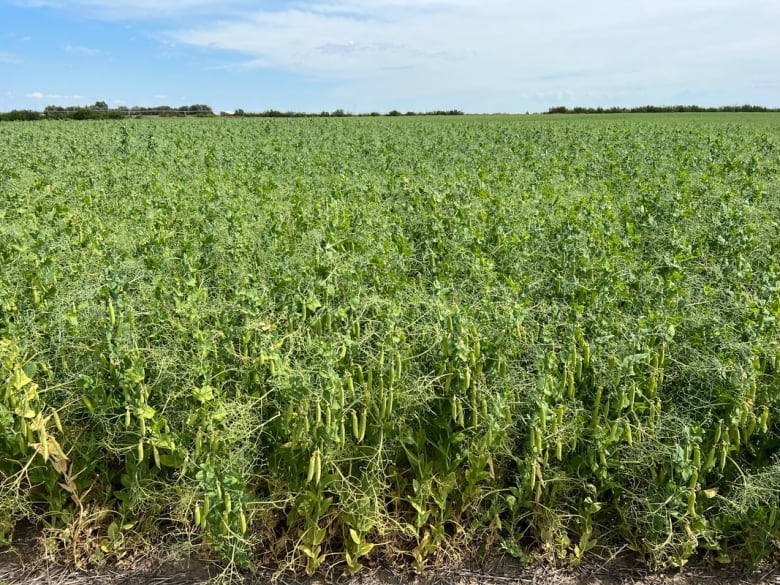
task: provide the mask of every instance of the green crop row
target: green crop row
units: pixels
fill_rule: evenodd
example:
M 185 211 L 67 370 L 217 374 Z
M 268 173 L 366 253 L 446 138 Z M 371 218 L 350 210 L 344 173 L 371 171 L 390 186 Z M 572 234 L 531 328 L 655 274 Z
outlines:
M 171 554 L 188 547 L 243 567 L 259 562 L 294 570 L 356 572 L 367 563 L 400 562 L 416 568 L 504 551 L 523 559 L 539 554 L 577 563 L 589 552 L 631 548 L 655 568 L 679 566 L 694 554 L 708 551 L 715 559 L 756 562 L 778 549 L 780 522 L 780 119 L 768 114 L 753 124 L 745 117 L 581 120 L 521 118 L 258 120 L 151 120 L 4 125 L 0 134 L 0 543 L 23 517 L 41 523 L 49 553 L 79 566 L 120 561 L 159 542 Z

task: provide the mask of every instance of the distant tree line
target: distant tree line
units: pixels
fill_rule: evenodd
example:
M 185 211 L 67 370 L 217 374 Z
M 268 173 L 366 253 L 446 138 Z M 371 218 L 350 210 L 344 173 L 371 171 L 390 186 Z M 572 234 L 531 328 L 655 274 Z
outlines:
M 174 117 L 194 116 L 205 117 L 215 115 L 211 107 L 203 104 L 197 104 L 174 107 L 164 105 L 152 107 L 131 107 L 121 106 L 110 109 L 105 101 L 99 101 L 90 106 L 62 106 L 52 105 L 46 106 L 42 112 L 28 109 L 0 112 L 0 121 L 30 121 L 46 119 L 68 119 L 77 120 L 118 119 L 147 116 Z M 422 112 L 407 111 L 405 114 L 397 110 L 392 110 L 385 114 L 375 112 L 356 114 L 340 109 L 315 113 L 292 111 L 282 111 L 271 109 L 260 112 L 249 112 L 240 108 L 232 112 L 222 112 L 220 116 L 239 117 L 285 118 L 314 117 L 390 116 L 407 116 L 424 115 L 447 116 L 464 115 L 463 111 L 457 109 Z
M 660 106 L 647 105 L 629 108 L 621 107 L 611 107 L 607 108 L 599 107 L 595 108 L 591 107 L 580 107 L 568 108 L 565 106 L 550 107 L 546 114 L 601 114 L 644 113 L 679 113 L 702 112 L 775 112 L 780 111 L 778 108 L 769 108 L 747 104 L 742 105 L 737 105 L 714 107 L 705 107 L 694 105 L 682 105 Z
M 35 110 L 10 110 L 12 111 L 0 113 L 0 121 L 28 121 L 43 119 L 43 113 Z
M 99 101 L 90 106 L 67 106 L 47 105 L 42 112 L 34 110 L 13 110 L 0 114 L 0 121 L 29 121 L 45 119 L 61 119 L 84 120 L 107 119 L 121 119 L 131 117 L 151 116 L 172 117 L 197 116 L 213 116 L 214 114 L 210 106 L 202 104 L 187 105 L 176 107 L 167 106 L 143 107 L 136 106 L 132 107 L 121 106 L 116 108 L 109 108 L 106 102 Z
M 463 111 L 455 109 L 449 110 L 436 110 L 425 112 L 418 112 L 410 111 L 403 113 L 397 110 L 392 110 L 385 114 L 376 111 L 368 113 L 352 113 L 341 109 L 337 109 L 333 111 L 323 111 L 319 113 L 314 113 L 294 111 L 282 111 L 271 109 L 260 112 L 248 112 L 240 108 L 231 113 L 224 112 L 220 115 L 232 117 L 249 117 L 282 118 L 317 117 L 368 117 L 391 116 L 403 116 L 428 115 L 447 116 L 464 115 Z

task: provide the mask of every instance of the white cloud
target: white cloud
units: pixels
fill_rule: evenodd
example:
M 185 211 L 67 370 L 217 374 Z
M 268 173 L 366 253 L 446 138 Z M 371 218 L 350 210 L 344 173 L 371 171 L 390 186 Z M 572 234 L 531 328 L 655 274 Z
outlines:
M 49 99 L 79 100 L 84 99 L 84 96 L 80 95 L 67 95 L 59 94 L 45 93 L 38 91 L 34 91 L 23 95 L 25 97 L 36 100 Z
M 780 60 L 780 1 L 767 0 L 609 0 L 587 3 L 575 0 L 276 0 L 272 2 L 192 0 L 16 0 L 24 6 L 44 6 L 72 12 L 81 17 L 111 19 L 125 22 L 148 21 L 158 42 L 194 47 L 223 59 L 222 68 L 247 76 L 260 67 L 330 82 L 331 97 L 349 107 L 407 103 L 420 108 L 473 103 L 506 110 L 514 103 L 548 103 L 552 100 L 608 105 L 612 102 L 665 103 L 679 95 L 730 95 L 756 87 L 768 95 L 778 86 Z M 73 46 L 71 52 L 96 50 Z M 215 69 L 213 56 L 207 68 Z
M 241 18 L 220 18 L 186 29 L 171 30 L 168 35 L 181 44 L 231 52 L 244 57 L 243 63 L 227 66 L 234 69 L 271 68 L 334 80 L 356 90 L 400 98 L 406 95 L 437 95 L 513 93 L 579 97 L 590 93 L 624 95 L 634 89 L 641 99 L 641 87 L 658 90 L 747 81 L 745 65 L 758 59 L 771 59 L 779 71 L 780 19 L 774 0 L 688 0 L 684 3 L 670 0 L 641 1 L 609 0 L 585 5 L 577 0 L 552 0 L 524 4 L 511 0 L 333 0 L 300 2 L 285 10 L 256 10 Z
M 63 46 L 63 50 L 69 53 L 91 56 L 97 55 L 101 53 L 101 50 L 93 48 L 83 46 L 71 45 L 67 45 Z

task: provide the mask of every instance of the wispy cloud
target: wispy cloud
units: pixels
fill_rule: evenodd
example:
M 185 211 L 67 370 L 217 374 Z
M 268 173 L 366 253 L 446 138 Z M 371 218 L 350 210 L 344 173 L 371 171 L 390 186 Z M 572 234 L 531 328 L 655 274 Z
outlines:
M 657 0 L 653 2 L 606 0 L 583 8 L 579 0 L 553 0 L 521 4 L 513 0 L 332 0 L 300 2 L 284 10 L 255 10 L 240 19 L 226 17 L 189 28 L 169 30 L 169 36 L 182 44 L 233 53 L 245 60 L 232 68 L 272 68 L 337 80 L 366 88 L 380 80 L 399 95 L 411 92 L 473 92 L 483 88 L 488 92 L 516 92 L 532 90 L 535 95 L 583 94 L 587 91 L 625 91 L 626 86 L 639 88 L 662 85 L 686 87 L 720 75 L 721 80 L 744 78 L 744 63 L 758 55 L 780 55 L 779 15 L 775 0 Z M 584 71 L 588 74 L 569 76 L 569 71 Z
M 102 51 L 98 49 L 82 46 L 68 44 L 68 45 L 63 46 L 63 50 L 70 53 L 88 56 L 92 56 L 100 54 Z
M 55 99 L 76 100 L 80 100 L 85 98 L 81 95 L 65 95 L 61 94 L 45 93 L 39 91 L 35 91 L 25 94 L 24 93 L 24 97 L 37 100 L 48 99 Z
M 516 103 L 550 106 L 552 102 L 607 105 L 621 103 L 667 103 L 681 96 L 708 96 L 723 100 L 739 94 L 770 96 L 780 84 L 780 1 L 772 0 L 604 0 L 582 4 L 581 0 L 282 0 L 169 0 L 13 0 L 17 6 L 36 6 L 65 12 L 77 20 L 103 19 L 145 32 L 141 37 L 172 49 L 169 62 L 197 53 L 204 76 L 230 74 L 242 84 L 267 70 L 304 83 L 315 82 L 329 94 L 325 98 L 354 107 L 380 108 L 387 105 L 420 109 L 478 103 L 483 110 L 511 111 Z M 59 47 L 74 54 L 97 55 L 101 50 L 75 44 Z M 0 63 L 16 56 L 0 53 Z M 83 44 L 105 45 L 84 37 Z

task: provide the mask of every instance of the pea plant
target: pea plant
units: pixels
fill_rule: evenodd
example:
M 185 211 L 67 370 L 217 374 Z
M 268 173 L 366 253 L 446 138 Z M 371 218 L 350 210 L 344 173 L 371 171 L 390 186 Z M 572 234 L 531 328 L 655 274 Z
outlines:
M 421 570 L 499 553 L 570 563 L 628 548 L 656 569 L 680 566 L 697 553 L 723 561 L 755 563 L 777 552 L 780 462 L 780 263 L 780 132 L 775 118 L 682 116 L 567 121 L 536 117 L 131 120 L 102 123 L 0 123 L 0 543 L 10 542 L 15 525 L 25 518 L 43 527 L 48 552 L 79 567 L 130 560 L 133 555 L 187 546 L 234 569 L 265 564 L 311 575 L 352 575 L 383 562 Z

